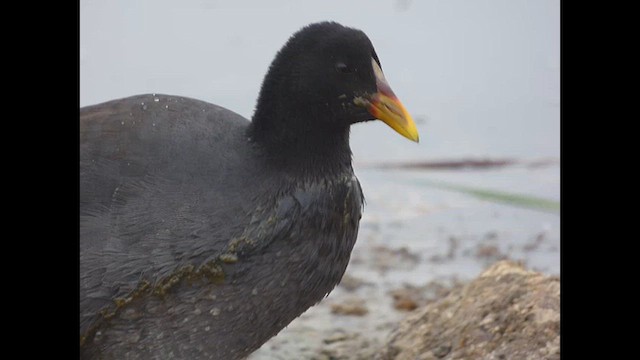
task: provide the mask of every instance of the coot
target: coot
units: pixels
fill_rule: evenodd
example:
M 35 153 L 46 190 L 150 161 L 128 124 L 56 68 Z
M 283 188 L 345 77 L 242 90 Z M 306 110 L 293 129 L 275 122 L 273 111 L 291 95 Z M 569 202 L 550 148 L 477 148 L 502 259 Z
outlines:
M 357 236 L 363 203 L 362 189 L 352 170 L 349 131 L 351 124 L 380 119 L 406 138 L 419 141 L 415 124 L 386 81 L 373 45 L 363 32 L 330 21 L 308 25 L 293 35 L 277 54 L 264 79 L 253 118 L 249 120 L 220 106 L 189 98 L 162 94 L 138 95 L 80 109 L 80 345 L 82 358 L 127 359 L 170 358 L 193 359 L 238 359 L 246 357 L 310 307 L 327 295 L 342 278 Z

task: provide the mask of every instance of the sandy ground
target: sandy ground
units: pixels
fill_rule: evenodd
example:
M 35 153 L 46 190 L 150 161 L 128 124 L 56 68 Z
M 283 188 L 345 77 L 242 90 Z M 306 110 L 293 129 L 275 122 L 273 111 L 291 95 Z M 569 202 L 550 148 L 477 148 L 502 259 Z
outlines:
M 367 203 L 361 224 L 359 237 L 343 280 L 327 298 L 306 312 L 251 356 L 249 360 L 304 359 L 337 359 L 366 358 L 368 350 L 372 352 L 387 340 L 392 329 L 416 308 L 448 292 L 452 285 L 467 282 L 496 261 L 506 259 L 518 261 L 530 269 L 553 275 L 559 275 L 560 217 L 557 212 L 545 212 L 485 201 L 466 194 L 447 191 L 423 185 L 420 180 L 428 179 L 538 196 L 559 201 L 559 169 L 557 164 L 539 167 L 514 167 L 486 170 L 420 171 L 383 170 L 367 167 L 356 170 L 365 192 Z M 354 348 L 353 356 L 349 356 L 349 348 Z

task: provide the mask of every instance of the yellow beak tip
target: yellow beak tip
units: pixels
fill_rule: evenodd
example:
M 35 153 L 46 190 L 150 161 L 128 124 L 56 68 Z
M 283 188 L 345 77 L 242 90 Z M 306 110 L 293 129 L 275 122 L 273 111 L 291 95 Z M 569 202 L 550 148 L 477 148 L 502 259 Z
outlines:
M 416 132 L 411 134 L 405 135 L 406 138 L 416 143 L 419 143 L 419 136 L 417 132 L 416 130 Z

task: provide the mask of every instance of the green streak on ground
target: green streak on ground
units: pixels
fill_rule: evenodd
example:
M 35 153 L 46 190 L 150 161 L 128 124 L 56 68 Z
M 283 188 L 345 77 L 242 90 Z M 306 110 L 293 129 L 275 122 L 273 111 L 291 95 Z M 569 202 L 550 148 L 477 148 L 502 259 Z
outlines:
M 443 182 L 427 180 L 420 180 L 418 184 L 471 195 L 484 200 L 502 203 L 515 206 L 541 211 L 559 213 L 561 204 L 557 201 L 531 196 L 504 192 L 500 191 L 476 188 L 452 184 Z

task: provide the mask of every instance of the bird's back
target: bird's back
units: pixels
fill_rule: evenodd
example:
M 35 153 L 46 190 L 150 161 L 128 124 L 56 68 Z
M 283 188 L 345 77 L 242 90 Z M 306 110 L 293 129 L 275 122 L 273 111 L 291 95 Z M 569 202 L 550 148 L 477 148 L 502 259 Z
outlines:
M 246 155 L 237 144 L 243 141 L 247 120 L 223 108 L 197 100 L 155 94 L 130 97 L 84 108 L 80 112 L 80 196 L 81 334 L 100 316 L 98 312 L 117 298 L 125 297 L 139 286 L 140 280 L 146 277 L 159 279 L 167 276 L 185 263 L 194 261 L 200 246 L 209 253 L 220 251 L 234 231 L 239 231 L 248 219 L 242 216 L 250 211 L 242 205 L 251 206 L 244 193 L 234 188 L 243 184 L 230 182 L 229 178 L 246 165 Z
M 81 287 L 81 337 L 83 357 L 122 358 L 240 358 L 249 354 L 333 289 L 344 273 L 357 235 L 363 200 L 360 186 L 350 167 L 328 177 L 302 178 L 297 174 L 270 168 L 247 141 L 245 131 L 248 121 L 240 116 L 217 106 L 200 101 L 163 95 L 142 95 L 81 109 L 80 123 L 81 169 Z

